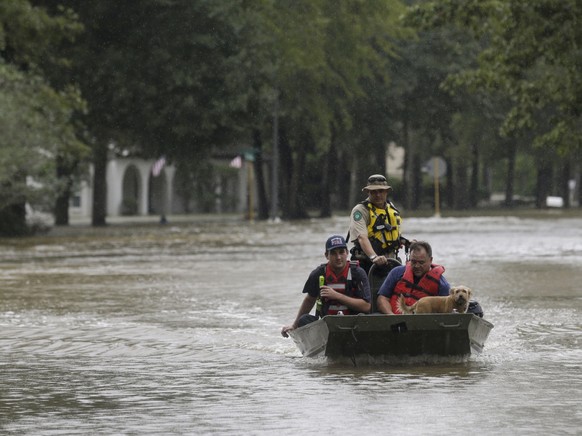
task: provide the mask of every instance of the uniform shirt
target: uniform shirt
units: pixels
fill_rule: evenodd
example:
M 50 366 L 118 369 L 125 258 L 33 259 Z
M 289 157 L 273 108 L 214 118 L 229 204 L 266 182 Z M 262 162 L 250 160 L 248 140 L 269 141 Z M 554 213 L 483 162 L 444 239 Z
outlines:
M 368 237 L 368 226 L 370 222 L 370 217 L 369 210 L 364 204 L 358 203 L 352 210 L 350 217 L 349 238 L 350 250 L 353 246 L 356 239 L 361 235 Z

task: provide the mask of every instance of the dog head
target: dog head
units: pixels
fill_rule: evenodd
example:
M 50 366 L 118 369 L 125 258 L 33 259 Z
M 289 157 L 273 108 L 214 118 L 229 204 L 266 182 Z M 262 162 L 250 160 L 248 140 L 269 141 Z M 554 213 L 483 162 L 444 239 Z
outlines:
M 461 285 L 455 286 L 450 288 L 450 294 L 453 298 L 456 307 L 463 309 L 463 312 L 466 312 L 468 305 L 472 295 L 472 290 L 466 286 Z

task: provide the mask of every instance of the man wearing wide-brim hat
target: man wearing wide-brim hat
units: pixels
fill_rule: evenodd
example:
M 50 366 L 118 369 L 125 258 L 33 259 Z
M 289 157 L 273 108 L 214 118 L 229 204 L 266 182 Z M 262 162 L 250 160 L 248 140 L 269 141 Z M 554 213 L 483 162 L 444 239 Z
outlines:
M 359 260 L 362 267 L 368 272 L 372 264 L 380 266 L 386 265 L 390 258 L 397 259 L 400 246 L 400 235 L 401 217 L 394 205 L 388 200 L 388 196 L 392 189 L 388 184 L 385 175 L 375 174 L 369 177 L 362 191 L 367 194 L 367 198 L 352 209 L 350 220 L 349 239 L 353 246 L 351 250 L 353 260 Z

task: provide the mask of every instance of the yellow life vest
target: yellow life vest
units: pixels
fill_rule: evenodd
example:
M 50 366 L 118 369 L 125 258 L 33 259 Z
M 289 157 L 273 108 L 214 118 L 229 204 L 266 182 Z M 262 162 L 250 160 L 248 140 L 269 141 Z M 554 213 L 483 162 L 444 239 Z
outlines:
M 370 216 L 370 221 L 368 225 L 368 236 L 374 248 L 380 244 L 383 251 L 398 250 L 400 243 L 400 232 L 401 218 L 397 209 L 389 201 L 384 208 L 378 208 L 368 201 L 366 203 Z

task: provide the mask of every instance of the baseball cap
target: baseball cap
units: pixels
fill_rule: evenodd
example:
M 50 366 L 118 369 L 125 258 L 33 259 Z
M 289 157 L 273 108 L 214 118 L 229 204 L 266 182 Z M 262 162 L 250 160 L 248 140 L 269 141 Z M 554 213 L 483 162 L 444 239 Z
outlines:
M 325 247 L 326 247 L 326 252 L 327 252 L 333 249 L 340 248 L 347 248 L 347 244 L 343 236 L 339 235 L 332 235 L 327 239 Z

